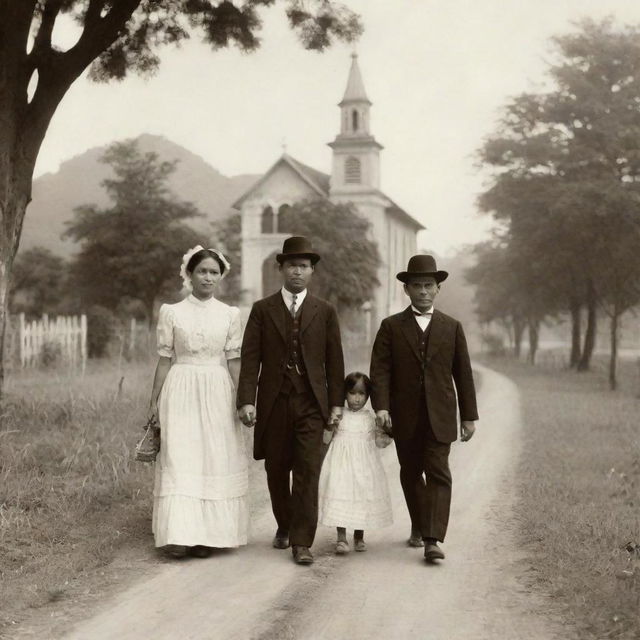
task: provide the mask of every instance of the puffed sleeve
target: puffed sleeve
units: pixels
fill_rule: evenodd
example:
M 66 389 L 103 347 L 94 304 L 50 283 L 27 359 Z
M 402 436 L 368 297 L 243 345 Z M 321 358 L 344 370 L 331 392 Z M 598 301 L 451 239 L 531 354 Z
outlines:
M 173 343 L 173 315 L 170 305 L 164 304 L 160 307 L 157 328 L 157 352 L 159 356 L 171 358 L 174 354 Z
M 227 360 L 239 358 L 241 354 L 242 336 L 242 327 L 239 308 L 235 307 L 230 307 L 230 322 L 226 342 L 224 349 L 225 355 Z

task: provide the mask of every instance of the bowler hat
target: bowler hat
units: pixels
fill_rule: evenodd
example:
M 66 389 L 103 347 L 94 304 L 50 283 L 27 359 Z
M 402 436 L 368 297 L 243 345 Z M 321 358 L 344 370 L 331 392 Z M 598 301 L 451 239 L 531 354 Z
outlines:
M 397 274 L 396 278 L 406 284 L 412 276 L 433 276 L 438 284 L 443 281 L 448 277 L 448 272 L 437 269 L 435 258 L 431 255 L 422 254 L 413 256 L 409 259 L 407 270 Z
M 311 243 L 306 237 L 300 236 L 293 236 L 286 239 L 283 244 L 282 253 L 277 254 L 276 259 L 279 264 L 282 264 L 286 259 L 301 258 L 305 258 L 310 259 L 312 264 L 314 265 L 320 260 L 320 256 L 314 252 Z

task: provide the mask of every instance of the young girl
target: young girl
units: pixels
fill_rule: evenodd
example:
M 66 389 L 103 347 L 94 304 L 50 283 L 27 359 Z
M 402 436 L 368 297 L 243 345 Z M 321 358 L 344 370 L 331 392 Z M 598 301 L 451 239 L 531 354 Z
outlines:
M 386 477 L 376 445 L 383 447 L 390 443 L 390 439 L 377 431 L 373 411 L 364 408 L 371 391 L 371 382 L 368 376 L 360 372 L 349 373 L 345 380 L 345 393 L 348 410 L 344 413 L 330 445 L 322 466 L 319 485 L 319 520 L 322 524 L 337 527 L 336 554 L 346 554 L 350 549 L 346 534 L 346 528 L 354 528 L 354 547 L 356 551 L 367 551 L 364 539 L 364 529 L 392 525 L 392 512 Z

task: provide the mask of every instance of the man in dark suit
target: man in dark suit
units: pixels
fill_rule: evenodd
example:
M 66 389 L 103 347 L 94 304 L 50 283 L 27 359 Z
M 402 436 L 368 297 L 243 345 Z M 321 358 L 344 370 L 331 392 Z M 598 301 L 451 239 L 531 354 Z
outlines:
M 273 543 L 274 547 L 284 549 L 291 544 L 294 560 L 300 564 L 312 564 L 313 558 L 310 549 L 314 539 L 317 523 L 319 474 L 322 461 L 324 425 L 339 423 L 344 402 L 344 362 L 337 314 L 333 306 L 307 292 L 307 288 L 320 257 L 305 237 L 291 237 L 284 241 L 283 250 L 277 257 L 283 281 L 282 290 L 253 304 L 245 330 L 241 353 L 241 367 L 237 396 L 238 415 L 246 426 L 256 426 L 254 437 L 254 459 L 264 459 L 273 512 L 278 526 Z
M 383 319 L 374 344 L 370 369 L 373 386 L 372 403 L 378 423 L 394 436 L 400 467 L 400 478 L 412 524 L 409 546 L 425 546 L 424 556 L 427 562 L 445 558 L 438 542 L 444 541 L 449 518 L 452 484 L 448 461 L 451 443 L 457 439 L 457 407 L 461 418 L 461 441 L 469 441 L 475 430 L 474 420 L 478 420 L 475 391 L 467 345 L 461 323 L 433 308 L 433 303 L 448 273 L 437 269 L 435 259 L 429 255 L 417 255 L 410 259 L 407 270 L 397 275 L 412 303 L 404 311 Z

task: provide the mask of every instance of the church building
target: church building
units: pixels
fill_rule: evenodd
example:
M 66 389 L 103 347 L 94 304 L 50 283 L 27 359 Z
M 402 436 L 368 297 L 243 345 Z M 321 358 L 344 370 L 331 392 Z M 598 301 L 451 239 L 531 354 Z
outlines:
M 278 232 L 278 214 L 297 201 L 312 198 L 326 198 L 335 203 L 353 202 L 359 214 L 371 222 L 372 239 L 377 241 L 381 262 L 377 276 L 380 283 L 371 302 L 371 322 L 375 328 L 381 319 L 404 308 L 408 302 L 394 274 L 404 269 L 410 256 L 416 253 L 416 235 L 424 227 L 380 190 L 380 153 L 383 148 L 371 133 L 370 118 L 371 102 L 367 96 L 356 56 L 354 53 L 344 98 L 339 104 L 341 112 L 340 131 L 334 141 L 329 143 L 333 153 L 331 176 L 312 168 L 284 153 L 258 181 L 232 205 L 241 212 L 242 259 L 241 282 L 243 301 L 247 305 L 275 291 L 279 285 L 276 269 L 275 255 L 280 252 L 284 239 L 290 234 Z

